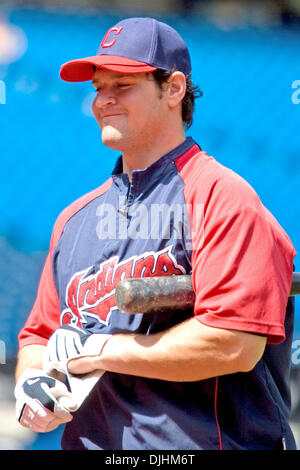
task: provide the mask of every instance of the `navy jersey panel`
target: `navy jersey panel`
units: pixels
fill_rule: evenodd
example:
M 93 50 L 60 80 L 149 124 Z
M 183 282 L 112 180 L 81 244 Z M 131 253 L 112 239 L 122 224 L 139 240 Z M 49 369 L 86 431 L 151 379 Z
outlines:
M 193 311 L 130 315 L 121 313 L 115 305 L 114 292 L 117 283 L 124 278 L 189 274 L 192 270 L 191 224 L 187 213 L 183 181 L 174 160 L 189 151 L 196 143 L 190 138 L 145 170 L 134 171 L 131 183 L 122 171 L 120 158 L 113 173 L 113 182 L 103 194 L 92 199 L 69 218 L 65 225 L 52 257 L 53 276 L 59 299 L 61 315 L 60 322 L 78 324 L 92 332 L 112 334 L 121 332 L 149 334 L 165 330 L 194 315 Z M 62 444 L 63 449 L 122 449 L 126 450 L 153 449 L 280 449 L 284 439 L 289 449 L 296 448 L 287 420 L 290 404 L 288 380 L 289 364 L 278 361 L 278 354 L 288 358 L 292 331 L 293 307 L 289 304 L 286 326 L 287 339 L 279 345 L 268 345 L 262 359 L 251 372 L 192 382 L 171 382 L 106 372 L 80 409 L 74 415 L 73 421 L 67 424 L 63 435 Z M 198 147 L 198 158 L 202 155 Z
M 210 449 L 219 449 L 218 435 L 215 421 L 212 419 L 214 414 L 214 399 L 215 379 L 208 380 L 200 384 L 167 382 L 153 379 L 146 379 L 107 372 L 102 378 L 100 386 L 95 388 L 84 404 L 74 416 L 73 421 L 67 424 L 61 445 L 65 449 L 84 449 L 143 450 Z
M 117 284 L 122 278 L 191 273 L 191 249 L 188 218 L 185 208 L 183 192 L 183 184 L 170 153 L 163 166 L 154 164 L 146 170 L 135 172 L 131 185 L 126 174 L 117 174 L 113 175 L 113 183 L 106 193 L 91 201 L 69 220 L 54 251 L 53 260 L 54 281 L 59 294 L 61 315 L 61 323 L 78 323 L 94 332 L 113 333 L 124 331 L 154 332 L 178 322 L 178 316 L 168 315 L 163 318 L 157 316 L 127 315 L 119 312 L 115 305 L 114 290 Z M 192 142 L 188 140 L 182 147 L 190 147 Z M 185 319 L 185 313 L 180 317 Z

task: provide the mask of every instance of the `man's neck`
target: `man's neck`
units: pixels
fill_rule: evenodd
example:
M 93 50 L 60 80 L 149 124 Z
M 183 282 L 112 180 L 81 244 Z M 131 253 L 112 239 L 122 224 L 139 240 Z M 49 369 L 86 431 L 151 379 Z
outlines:
M 128 174 L 129 179 L 131 182 L 132 171 L 137 170 L 144 170 L 160 158 L 184 142 L 186 138 L 184 131 L 178 137 L 158 143 L 158 145 L 151 145 L 151 148 L 143 147 L 142 149 L 138 149 L 132 148 L 131 150 L 122 153 L 123 173 Z

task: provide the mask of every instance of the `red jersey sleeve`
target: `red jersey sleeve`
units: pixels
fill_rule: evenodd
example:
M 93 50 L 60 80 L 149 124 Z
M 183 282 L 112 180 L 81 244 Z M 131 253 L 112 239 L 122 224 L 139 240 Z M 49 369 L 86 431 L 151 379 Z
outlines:
M 35 302 L 28 318 L 23 328 L 20 332 L 18 337 L 19 343 L 19 349 L 31 344 L 35 344 L 46 345 L 53 331 L 59 327 L 60 308 L 58 296 L 54 282 L 52 267 L 52 255 L 55 247 L 57 235 L 57 224 L 54 228 L 50 244 L 50 248 L 41 276 Z
M 29 316 L 23 328 L 20 332 L 18 337 L 19 343 L 19 349 L 31 344 L 35 344 L 46 345 L 52 332 L 59 327 L 59 316 L 60 314 L 59 301 L 53 279 L 52 270 L 52 259 L 51 252 L 49 252 L 42 273 L 39 284 L 36 300 Z
M 287 303 L 292 281 L 293 261 L 296 253 L 289 238 L 273 216 L 263 205 L 255 192 L 244 179 L 201 152 L 198 156 L 182 162 L 178 161 L 177 165 L 185 184 L 184 190 L 192 232 L 192 276 L 195 293 L 195 316 L 201 322 L 209 326 L 243 331 L 266 335 L 269 343 L 279 343 L 285 339 L 284 321 Z

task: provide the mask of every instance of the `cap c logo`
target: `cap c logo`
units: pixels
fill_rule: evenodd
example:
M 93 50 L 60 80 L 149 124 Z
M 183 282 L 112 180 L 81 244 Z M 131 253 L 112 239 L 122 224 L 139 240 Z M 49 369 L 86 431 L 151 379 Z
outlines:
M 110 34 L 114 32 L 118 36 L 123 28 L 122 26 L 119 27 L 113 27 L 108 30 L 101 43 L 101 47 L 104 48 L 110 47 L 114 45 L 116 41 L 116 38 L 113 39 L 109 42 L 107 42 L 110 35 Z

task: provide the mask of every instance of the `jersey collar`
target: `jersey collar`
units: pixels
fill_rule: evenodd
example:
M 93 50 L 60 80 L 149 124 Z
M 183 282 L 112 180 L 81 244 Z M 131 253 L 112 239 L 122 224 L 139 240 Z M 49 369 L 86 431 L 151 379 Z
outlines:
M 173 149 L 169 152 L 162 156 L 148 167 L 142 170 L 133 170 L 132 174 L 132 178 L 136 179 L 136 178 L 149 176 L 149 175 L 153 176 L 157 172 L 167 163 L 173 160 L 181 155 L 191 148 L 195 143 L 192 137 L 187 137 L 183 143 Z M 118 175 L 123 174 L 122 155 L 120 155 L 117 160 L 114 168 L 112 174 L 113 177 Z

